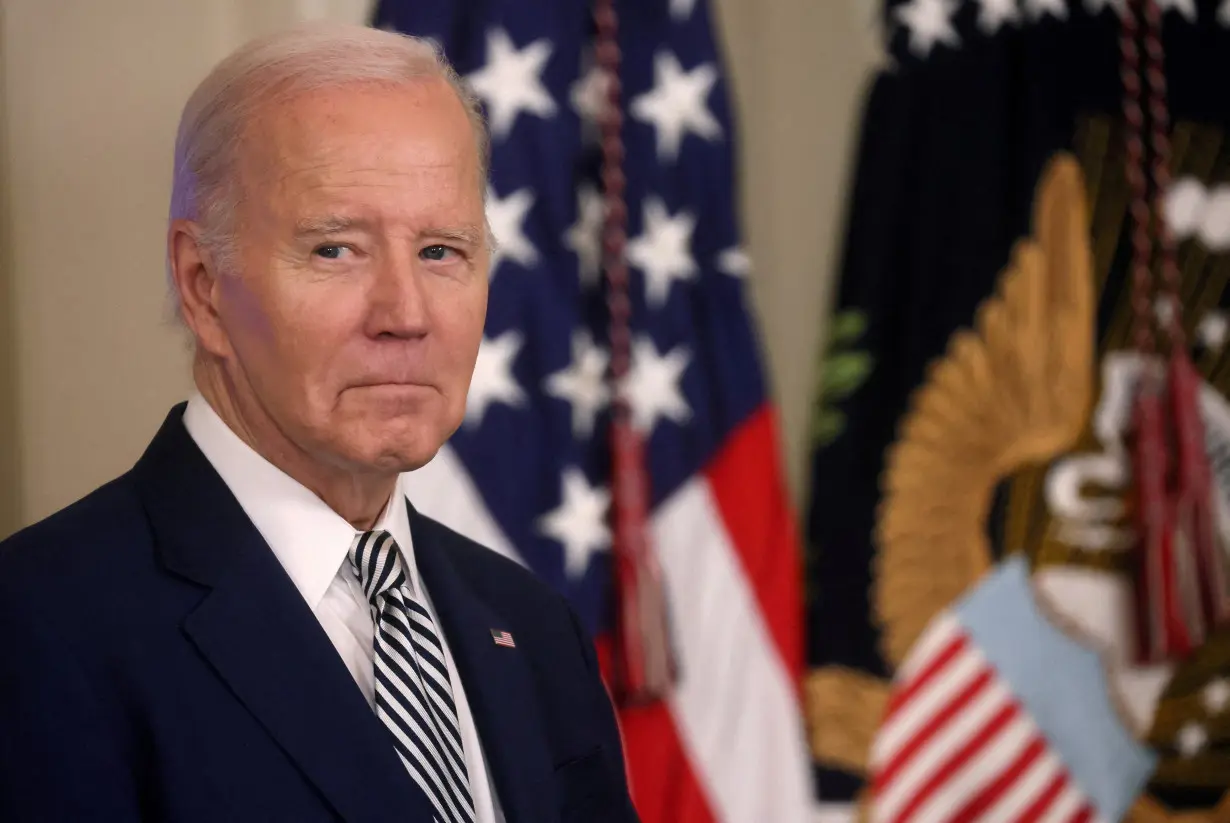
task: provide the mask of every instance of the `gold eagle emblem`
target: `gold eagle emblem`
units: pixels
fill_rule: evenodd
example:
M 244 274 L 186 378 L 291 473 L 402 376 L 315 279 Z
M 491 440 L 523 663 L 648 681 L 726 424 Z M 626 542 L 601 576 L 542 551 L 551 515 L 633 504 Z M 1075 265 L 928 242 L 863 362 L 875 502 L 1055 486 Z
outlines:
M 881 634 L 881 655 L 892 669 L 899 665 L 928 624 L 982 576 L 994 562 L 987 533 L 993 495 L 999 483 L 1020 474 L 1036 478 L 1057 459 L 1077 448 L 1088 436 L 1097 383 L 1098 352 L 1096 260 L 1091 241 L 1086 178 L 1075 156 L 1062 152 L 1051 159 L 1038 180 L 1030 234 L 1014 244 L 994 294 L 982 302 L 971 328 L 954 333 L 944 354 L 930 368 L 899 428 L 897 440 L 887 452 L 874 538 L 876 543 L 871 602 Z M 813 751 L 822 760 L 861 774 L 888 695 L 888 683 L 844 667 L 826 667 L 813 672 L 807 685 Z M 1175 815 L 1148 797 L 1139 798 L 1128 819 L 1136 822 L 1230 820 L 1230 793 L 1217 810 Z M 1008 544 L 1006 551 L 1024 551 L 1028 547 Z

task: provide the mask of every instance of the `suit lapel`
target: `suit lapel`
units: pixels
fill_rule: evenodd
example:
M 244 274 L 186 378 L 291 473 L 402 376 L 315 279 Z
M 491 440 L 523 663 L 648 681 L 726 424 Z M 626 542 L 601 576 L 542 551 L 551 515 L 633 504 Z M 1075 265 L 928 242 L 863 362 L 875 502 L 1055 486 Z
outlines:
M 457 571 L 449 554 L 449 542 L 457 538 L 431 520 L 422 517 L 409 507 L 416 562 L 438 614 L 467 697 L 508 823 L 549 823 L 556 820 L 558 812 L 551 787 L 553 766 L 537 705 L 530 667 L 521 649 L 496 645 L 490 630 L 510 628 L 506 622 L 476 594 Z
M 399 819 L 425 822 L 432 819 L 430 807 L 409 778 L 394 749 L 389 733 L 375 716 L 328 639 L 303 600 L 267 550 L 235 565 L 232 575 L 222 581 L 187 620 L 184 629 L 218 673 L 278 743 L 347 821 L 388 820 L 394 808 Z
M 390 820 L 431 821 L 430 804 L 409 778 L 385 730 L 368 705 L 314 615 L 246 515 L 181 425 L 182 405 L 175 408 L 134 471 L 154 530 L 161 559 L 169 570 L 212 589 L 182 625 L 185 633 L 226 684 L 345 821 L 360 823 Z

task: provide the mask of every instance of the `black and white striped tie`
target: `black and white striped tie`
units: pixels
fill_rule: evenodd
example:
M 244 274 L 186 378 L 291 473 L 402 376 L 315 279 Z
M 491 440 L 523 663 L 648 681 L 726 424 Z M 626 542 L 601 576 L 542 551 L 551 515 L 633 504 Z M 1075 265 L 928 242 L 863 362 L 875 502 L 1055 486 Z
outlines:
M 456 708 L 442 646 L 429 613 L 413 596 L 398 545 L 387 531 L 371 531 L 357 535 L 350 550 L 351 565 L 370 603 L 375 630 L 374 644 L 375 712 L 392 733 L 394 745 L 410 775 L 435 806 L 437 823 L 472 823 L 475 819 Z

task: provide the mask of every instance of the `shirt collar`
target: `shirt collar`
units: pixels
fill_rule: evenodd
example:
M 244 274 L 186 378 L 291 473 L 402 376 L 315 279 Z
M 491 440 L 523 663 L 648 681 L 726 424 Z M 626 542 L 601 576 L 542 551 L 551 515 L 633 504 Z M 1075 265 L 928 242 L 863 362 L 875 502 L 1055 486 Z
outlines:
M 310 607 L 315 610 L 347 557 L 350 546 L 358 531 L 311 491 L 269 462 L 236 435 L 217 414 L 201 394 L 196 391 L 189 400 L 182 420 L 186 429 L 227 486 L 262 536 Z M 401 549 L 408 575 L 416 591 L 421 591 L 401 477 L 375 528 L 389 531 Z

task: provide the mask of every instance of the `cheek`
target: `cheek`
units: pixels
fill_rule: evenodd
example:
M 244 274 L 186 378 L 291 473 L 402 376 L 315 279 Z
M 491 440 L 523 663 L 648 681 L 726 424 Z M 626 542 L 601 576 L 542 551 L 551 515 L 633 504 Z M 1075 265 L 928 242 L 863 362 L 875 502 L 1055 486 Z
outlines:
M 459 308 L 456 320 L 459 356 L 468 369 L 472 369 L 482 341 L 485 324 L 487 290 L 484 282 L 483 287 Z
M 328 295 L 322 293 L 298 294 L 285 302 L 278 322 L 281 344 L 288 366 L 308 388 L 313 387 L 331 398 L 337 382 L 349 376 L 346 363 L 353 367 L 353 361 L 367 351 L 362 332 L 363 304 L 353 294 L 339 289 L 336 294 Z
M 237 282 L 227 300 L 231 309 L 225 321 L 228 331 L 247 366 L 261 369 L 266 382 L 316 383 L 322 380 L 332 360 L 331 354 L 341 349 L 349 330 L 354 327 L 353 317 L 361 314 L 353 295 L 336 290 L 279 288 L 274 273 L 267 281 L 253 285 Z
M 437 313 L 436 326 L 444 350 L 442 360 L 447 364 L 448 378 L 463 391 L 469 383 L 482 340 L 486 313 L 486 287 L 484 283 L 481 289 L 476 287 L 463 294 L 452 294 L 442 303 L 443 311 Z
M 270 348 L 277 338 L 275 331 L 280 327 L 279 313 L 276 305 L 271 305 L 267 294 L 240 276 L 228 274 L 219 281 L 220 296 L 219 313 L 223 327 L 237 350 L 251 354 L 255 344 L 261 348 Z

